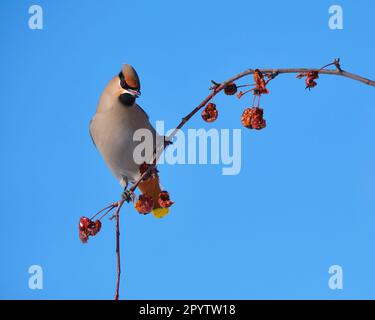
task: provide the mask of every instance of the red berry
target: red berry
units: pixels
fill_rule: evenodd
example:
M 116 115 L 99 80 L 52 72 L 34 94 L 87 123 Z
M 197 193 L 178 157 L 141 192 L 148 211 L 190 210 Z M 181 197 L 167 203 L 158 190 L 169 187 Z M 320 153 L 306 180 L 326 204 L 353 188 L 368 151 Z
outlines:
M 146 194 L 141 194 L 138 199 L 135 203 L 135 209 L 141 214 L 146 214 L 150 213 L 154 206 L 153 199 L 152 197 Z
M 260 130 L 266 127 L 266 122 L 263 118 L 263 109 L 257 107 L 253 107 L 251 108 L 246 108 L 243 113 L 241 119 L 242 125 L 247 128 L 252 129 Z
M 306 81 L 305 79 L 306 85 L 306 90 L 307 88 L 309 89 L 314 88 L 317 84 L 314 80 L 319 78 L 319 76 L 318 71 L 316 71 L 310 70 L 306 75 Z
M 80 239 L 83 243 L 87 243 L 89 236 L 94 236 L 100 231 L 101 227 L 101 222 L 97 219 L 95 222 L 90 219 L 86 217 L 81 217 L 79 223 L 79 235 Z
M 174 202 L 173 203 L 170 199 L 169 193 L 167 191 L 163 191 L 159 194 L 159 198 L 158 201 L 159 205 L 163 208 L 167 208 L 171 206 Z
M 203 111 L 201 115 L 203 120 L 207 122 L 213 122 L 217 119 L 218 115 L 218 110 L 216 109 L 216 105 L 213 103 L 208 103 Z
M 254 90 L 254 94 L 259 95 L 264 94 L 268 94 L 269 92 L 267 88 L 266 87 L 266 81 L 265 81 L 263 73 L 258 69 L 255 69 L 253 77 L 256 85 L 256 87 Z
M 237 91 L 237 87 L 235 83 L 231 82 L 227 84 L 224 89 L 225 94 L 230 95 L 234 95 Z
M 148 180 L 149 178 L 158 176 L 158 171 L 155 165 L 153 164 L 149 164 L 145 162 L 144 163 L 140 165 L 139 169 L 140 173 L 140 175 L 142 175 L 148 170 L 149 170 L 147 174 L 146 175 L 143 180 Z

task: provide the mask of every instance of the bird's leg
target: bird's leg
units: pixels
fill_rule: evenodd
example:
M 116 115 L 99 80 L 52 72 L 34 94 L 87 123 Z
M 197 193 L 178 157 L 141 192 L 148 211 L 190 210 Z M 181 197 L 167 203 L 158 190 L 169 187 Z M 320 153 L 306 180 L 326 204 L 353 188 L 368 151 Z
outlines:
M 128 188 L 129 182 L 128 178 L 126 176 L 122 176 L 122 181 L 125 182 L 124 191 Z
M 128 189 L 127 189 L 123 191 L 122 195 L 122 199 L 124 199 L 127 203 L 128 201 L 128 203 L 133 201 L 135 196 L 133 195 L 135 194 Z
M 129 185 L 129 181 L 127 177 L 123 177 L 124 183 L 125 181 L 125 186 L 123 190 L 122 197 L 125 201 L 129 203 L 129 202 L 133 201 L 134 197 L 134 193 L 129 191 L 128 187 Z

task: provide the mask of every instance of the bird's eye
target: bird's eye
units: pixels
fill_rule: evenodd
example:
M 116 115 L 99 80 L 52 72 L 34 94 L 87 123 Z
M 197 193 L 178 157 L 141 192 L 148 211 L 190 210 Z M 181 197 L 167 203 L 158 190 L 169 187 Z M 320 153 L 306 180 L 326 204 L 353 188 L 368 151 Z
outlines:
M 120 85 L 123 89 L 127 89 L 128 88 L 128 84 L 127 86 L 125 79 L 121 79 L 120 81 Z
M 128 93 L 124 93 L 119 96 L 120 103 L 121 102 L 123 105 L 128 106 L 132 106 L 134 104 L 136 97 Z

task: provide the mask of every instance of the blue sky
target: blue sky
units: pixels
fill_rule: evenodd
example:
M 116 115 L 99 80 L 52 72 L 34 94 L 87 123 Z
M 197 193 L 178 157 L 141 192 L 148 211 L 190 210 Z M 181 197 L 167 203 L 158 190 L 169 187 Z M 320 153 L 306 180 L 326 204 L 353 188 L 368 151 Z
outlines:
M 0 140 L 1 148 L 0 299 L 113 299 L 116 272 L 114 223 L 105 219 L 102 231 L 86 245 L 79 243 L 77 227 L 79 216 L 88 216 L 118 197 L 122 191 L 94 147 L 88 134 L 88 123 L 95 111 L 97 100 L 108 80 L 119 71 L 122 63 L 131 63 L 141 76 L 142 94 L 139 103 L 149 114 L 152 121 L 163 120 L 170 129 L 207 95 L 211 79 L 222 81 L 250 67 L 319 67 L 340 56 L 342 68 L 375 79 L 375 51 L 373 17 L 375 6 L 374 1 L 281 1 L 47 1 L 7 1 L 0 4 L 1 73 Z M 269 84 L 270 94 L 262 99 L 268 128 L 258 132 L 242 129 L 242 170 L 238 176 L 222 176 L 220 165 L 164 165 L 160 167 L 162 182 L 175 202 L 168 217 L 159 221 L 151 216 L 139 216 L 131 206 L 123 207 L 121 225 L 123 271 L 121 297 L 127 299 L 204 299 L 315 298 L 320 299 L 375 298 L 375 185 L 374 108 L 375 88 L 344 78 L 321 76 L 317 87 L 310 92 L 304 90 L 304 82 L 286 74 Z M 243 108 L 250 105 L 250 97 L 239 100 L 221 95 L 215 99 L 221 116 L 214 124 L 205 124 L 198 116 L 188 124 L 188 128 L 241 128 L 240 118 Z M 44 30 L 28 29 L 28 7 L 37 3 L 44 8 Z M 337 3 L 344 8 L 344 30 L 328 29 L 328 7 Z M 344 269 L 344 290 L 330 290 L 328 268 L 336 263 Z M 28 268 L 34 264 L 42 266 L 44 274 L 44 290 L 30 290 Z

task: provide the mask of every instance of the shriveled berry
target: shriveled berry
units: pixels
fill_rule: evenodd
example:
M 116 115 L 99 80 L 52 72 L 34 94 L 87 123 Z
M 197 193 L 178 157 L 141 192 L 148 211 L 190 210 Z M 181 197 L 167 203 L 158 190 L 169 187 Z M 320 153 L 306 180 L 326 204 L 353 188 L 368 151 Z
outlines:
M 217 119 L 218 115 L 218 111 L 216 108 L 216 104 L 212 103 L 208 103 L 203 111 L 201 115 L 203 120 L 207 122 L 213 122 Z
M 148 180 L 149 178 L 158 176 L 158 170 L 154 164 L 149 164 L 145 162 L 139 166 L 139 171 L 142 176 L 148 169 L 148 173 L 145 176 L 143 180 Z
M 150 196 L 146 194 L 141 194 L 143 195 L 140 195 L 134 205 L 135 209 L 141 214 L 146 214 L 150 213 L 153 208 L 154 203 L 153 202 L 153 198 Z
M 235 83 L 231 82 L 227 84 L 224 89 L 224 93 L 228 95 L 234 95 L 237 91 L 237 87 Z
M 87 243 L 89 236 L 94 236 L 100 231 L 101 227 L 101 223 L 99 220 L 93 221 L 89 218 L 85 217 L 81 217 L 79 223 L 79 237 L 82 242 L 83 243 Z
M 174 202 L 170 200 L 170 197 L 168 192 L 167 191 L 163 191 L 159 194 L 158 201 L 159 205 L 163 208 L 167 208 L 171 206 Z
M 266 87 L 266 81 L 265 81 L 263 73 L 258 69 L 255 69 L 254 71 L 254 75 L 253 75 L 256 86 L 256 87 L 254 90 L 254 94 L 259 95 L 264 94 L 268 94 L 269 92 L 267 88 Z
M 242 125 L 247 128 L 252 129 L 260 130 L 266 127 L 266 122 L 263 118 L 263 109 L 257 107 L 253 107 L 251 108 L 246 108 L 243 113 L 241 119 Z
M 319 77 L 318 71 L 310 70 L 306 75 L 306 81 L 305 79 L 306 85 L 306 89 L 310 89 L 315 87 L 317 84 L 318 83 L 313 80 L 320 78 Z

